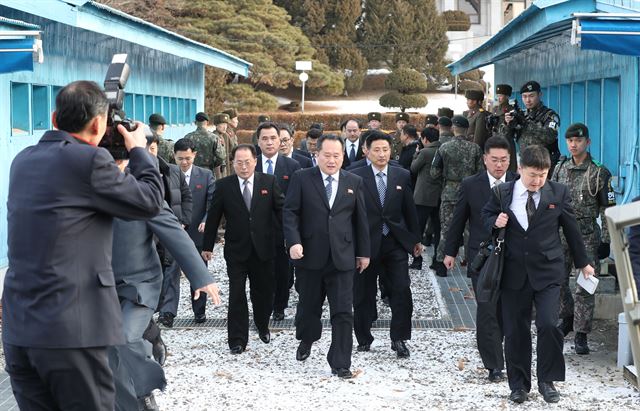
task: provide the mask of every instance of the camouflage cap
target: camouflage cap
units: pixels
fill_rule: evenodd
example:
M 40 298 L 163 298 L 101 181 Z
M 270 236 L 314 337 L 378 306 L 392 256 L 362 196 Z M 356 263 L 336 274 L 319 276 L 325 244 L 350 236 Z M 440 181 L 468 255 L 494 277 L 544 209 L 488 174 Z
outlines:
M 425 124 L 437 125 L 438 123 L 438 116 L 431 114 L 425 116 Z
M 496 94 L 499 94 L 507 96 L 511 96 L 512 92 L 512 88 L 510 85 L 506 84 L 498 84 L 496 87 Z
M 161 114 L 157 113 L 154 113 L 150 115 L 148 120 L 149 124 L 156 124 L 163 125 L 167 124 L 166 120 Z
M 447 107 L 441 107 L 443 108 L 439 108 L 437 114 L 438 117 L 448 117 L 450 120 L 454 115 L 454 114 L 453 110 Z
M 198 122 L 209 121 L 209 117 L 206 113 L 202 112 L 200 112 L 196 114 L 195 119 Z
M 520 90 L 520 93 L 531 92 L 539 92 L 541 91 L 541 87 L 539 83 L 535 81 L 529 81 L 523 85 Z
M 264 122 L 271 121 L 271 120 L 270 116 L 266 115 L 259 115 L 258 118 L 258 123 L 262 123 Z
M 479 101 L 484 100 L 484 92 L 480 90 L 466 90 L 465 93 L 465 98 Z
M 408 113 L 402 112 L 398 112 L 400 113 L 396 113 L 395 118 L 396 123 L 398 121 L 403 120 L 407 122 L 410 122 L 410 117 Z
M 439 125 L 447 127 L 451 127 L 452 125 L 452 121 L 449 117 L 443 116 L 442 116 L 438 118 L 438 125 Z
M 567 129 L 565 133 L 565 138 L 580 137 L 589 138 L 589 134 L 587 126 L 581 123 L 575 123 L 570 125 Z
M 237 112 L 234 108 L 230 108 L 221 112 L 224 113 L 228 115 L 230 119 L 232 119 L 238 117 L 238 113 Z
M 469 124 L 468 119 L 461 115 L 455 115 L 451 120 L 453 126 L 455 126 L 463 128 L 468 128 Z
M 229 115 L 225 113 L 219 113 L 214 116 L 214 120 L 213 121 L 215 125 L 223 124 L 224 123 L 228 123 L 230 120 Z
M 381 118 L 381 113 L 379 112 L 369 112 L 367 116 L 369 122 L 370 121 L 375 120 L 379 121 L 383 120 Z

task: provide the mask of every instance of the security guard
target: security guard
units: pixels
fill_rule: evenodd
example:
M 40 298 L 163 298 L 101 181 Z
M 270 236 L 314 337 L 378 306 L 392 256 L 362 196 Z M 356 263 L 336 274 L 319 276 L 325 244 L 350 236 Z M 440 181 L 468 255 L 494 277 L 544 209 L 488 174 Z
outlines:
M 439 140 L 441 144 L 451 141 L 454 137 L 454 135 L 451 129 L 453 125 L 450 117 L 443 116 L 438 119 Z
M 443 183 L 440 210 L 441 236 L 436 255 L 436 260 L 434 264 L 436 275 L 443 277 L 447 277 L 447 270 L 443 263 L 444 257 L 444 247 L 446 243 L 446 237 L 457 200 L 457 194 L 460 183 L 465 177 L 473 175 L 483 169 L 483 157 L 481 149 L 477 144 L 466 139 L 469 122 L 464 116 L 456 115 L 451 120 L 453 125 L 454 139 L 441 145 L 435 155 L 433 161 L 430 172 L 433 179 L 442 179 Z
M 233 149 L 238 145 L 238 141 L 236 133 L 236 129 L 238 128 L 238 114 L 236 109 L 230 108 L 231 109 L 224 110 L 223 113 L 228 115 L 230 120 L 229 121 L 227 127 L 225 139 L 225 147 L 227 151 L 227 155 L 226 162 L 229 166 L 231 163 L 231 153 Z M 228 167 L 229 174 L 234 172 L 233 167 Z
M 213 132 L 214 137 L 216 138 L 218 143 L 217 148 L 217 156 L 222 158 L 223 161 L 220 167 L 220 175 L 216 175 L 216 179 L 223 177 L 228 175 L 228 168 L 227 153 L 230 152 L 226 146 L 226 140 L 228 139 L 226 134 L 228 123 L 230 119 L 229 115 L 225 113 L 219 113 L 214 116 L 214 121 L 215 129 Z
M 224 161 L 224 157 L 219 156 L 218 144 L 218 140 L 206 128 L 209 123 L 209 116 L 203 112 L 197 113 L 195 118 L 196 124 L 196 130 L 184 136 L 186 138 L 190 138 L 195 144 L 197 154 L 194 163 L 197 166 L 211 170 L 216 176 L 220 174 L 220 167 Z
M 175 164 L 173 148 L 174 141 L 164 138 L 164 133 L 166 129 L 166 120 L 160 113 L 154 113 L 149 116 L 149 126 L 154 136 L 158 137 L 159 142 L 158 145 L 158 156 L 162 157 L 166 162 Z
M 437 116 L 438 118 L 443 117 L 447 117 L 450 119 L 452 119 L 454 115 L 454 114 L 453 110 L 447 107 L 442 107 L 438 109 Z
M 467 135 L 467 139 L 474 142 L 479 145 L 481 149 L 484 149 L 484 144 L 486 140 L 490 135 L 486 126 L 486 120 L 487 114 L 482 105 L 484 98 L 484 92 L 480 90 L 468 90 L 464 92 L 467 100 L 467 106 L 469 110 L 463 112 L 464 117 L 466 117 L 469 122 L 469 129 Z
M 560 117 L 555 111 L 545 106 L 541 101 L 542 92 L 540 84 L 535 81 L 529 81 L 523 85 L 520 91 L 522 99 L 526 109 L 526 113 L 510 112 L 505 115 L 505 123 L 507 124 L 508 132 L 506 137 L 515 139 L 518 143 L 520 152 L 530 145 L 541 145 L 546 147 L 550 153 L 552 165 L 556 164 L 559 159 L 560 155 L 558 144 L 558 131 L 560 124 Z M 552 175 L 553 167 L 548 173 Z
M 602 223 L 602 231 L 596 220 L 599 215 L 604 223 L 604 212 L 606 208 L 615 205 L 615 194 L 611 186 L 611 173 L 607 168 L 593 159 L 587 150 L 591 142 L 588 129 L 584 124 L 576 123 L 568 127 L 565 134 L 568 150 L 572 153 L 570 157 L 561 157 L 555 169 L 551 180 L 566 184 L 569 188 L 573 207 L 586 249 L 597 276 L 600 272 L 600 260 L 608 257 L 610 253 L 610 238 L 607 225 Z M 560 322 L 559 326 L 566 336 L 573 328 L 575 332 L 575 350 L 577 354 L 589 354 L 587 335 L 591 330 L 595 304 L 595 297 L 576 284 L 575 295 L 572 297 L 569 285 L 569 276 L 573 270 L 573 261 L 564 237 L 562 236 L 565 251 L 566 279 L 560 293 Z
M 508 133 L 507 126 L 505 122 L 505 115 L 515 109 L 510 103 L 509 100 L 512 94 L 512 87 L 507 84 L 498 84 L 496 87 L 496 92 L 497 104 L 492 111 L 492 117 L 493 121 L 488 126 L 493 137 L 494 136 L 500 136 L 504 137 L 508 140 L 511 147 L 510 152 L 510 158 L 509 171 L 516 172 L 517 168 L 517 159 L 515 142 L 512 137 L 508 138 Z
M 428 114 L 425 118 L 425 128 L 437 128 L 438 120 L 438 116 L 432 114 Z
M 368 126 L 369 130 L 378 130 L 382 127 L 381 126 L 382 117 L 380 112 L 369 112 L 367 116 L 368 120 Z
M 395 114 L 396 130 L 394 133 L 390 135 L 392 138 L 392 147 L 391 158 L 397 161 L 403 149 L 403 144 L 401 140 L 402 129 L 408 124 L 410 123 L 410 117 L 408 113 L 400 112 Z

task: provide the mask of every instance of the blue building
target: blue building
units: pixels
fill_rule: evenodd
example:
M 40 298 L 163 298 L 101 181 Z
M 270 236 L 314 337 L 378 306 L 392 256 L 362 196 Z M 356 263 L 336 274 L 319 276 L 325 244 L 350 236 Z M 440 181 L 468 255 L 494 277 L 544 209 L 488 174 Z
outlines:
M 564 154 L 568 153 L 562 137 L 570 123 L 582 122 L 588 125 L 592 139 L 591 155 L 611 170 L 619 204 L 627 202 L 640 194 L 640 165 L 639 161 L 640 111 L 640 13 L 640 0 L 538 0 L 484 44 L 449 66 L 455 75 L 494 63 L 496 84 L 505 83 L 513 85 L 515 94 L 527 80 L 537 80 L 543 87 L 542 101 L 557 112 L 561 117 L 560 140 L 559 145 Z
M 165 136 L 176 140 L 195 128 L 192 123 L 197 112 L 204 110 L 204 80 L 205 66 L 211 66 L 247 77 L 251 64 L 224 52 L 189 39 L 109 7 L 88 0 L 0 0 L 0 275 L 7 267 L 7 199 L 9 167 L 14 156 L 24 148 L 37 142 L 44 132 L 51 128 L 51 114 L 55 109 L 55 96 L 61 87 L 75 80 L 92 80 L 102 84 L 108 66 L 114 54 L 128 53 L 127 62 L 131 68 L 124 108 L 130 118 L 146 122 L 150 113 L 161 112 L 169 123 Z M 43 63 L 33 62 L 34 54 L 32 50 L 42 44 Z

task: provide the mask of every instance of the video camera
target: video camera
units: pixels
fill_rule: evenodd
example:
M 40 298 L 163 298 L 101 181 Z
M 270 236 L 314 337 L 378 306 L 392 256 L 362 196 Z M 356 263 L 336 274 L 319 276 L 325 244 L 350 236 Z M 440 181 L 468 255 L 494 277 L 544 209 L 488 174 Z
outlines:
M 124 139 L 117 128 L 118 124 L 124 126 L 127 131 L 134 131 L 136 127 L 135 123 L 131 120 L 127 118 L 122 108 L 125 94 L 124 89 L 128 80 L 130 71 L 129 66 L 126 62 L 127 54 L 115 54 L 108 68 L 104 83 L 105 93 L 109 102 L 109 108 L 107 120 L 107 128 L 99 146 L 107 149 L 116 160 L 129 158 L 129 154 L 124 143 Z
M 522 125 L 525 121 L 525 114 L 523 110 L 519 107 L 517 99 L 510 99 L 509 103 L 513 108 L 508 114 L 514 117 L 514 121 L 518 124 Z

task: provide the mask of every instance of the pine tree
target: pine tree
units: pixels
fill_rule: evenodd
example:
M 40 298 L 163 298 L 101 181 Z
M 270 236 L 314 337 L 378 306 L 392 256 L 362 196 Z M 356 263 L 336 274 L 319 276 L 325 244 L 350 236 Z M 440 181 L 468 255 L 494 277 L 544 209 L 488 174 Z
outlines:
M 428 101 L 426 96 L 419 93 L 424 93 L 427 89 L 427 82 L 423 74 L 413 69 L 406 67 L 400 67 L 389 74 L 385 82 L 385 87 L 391 91 L 381 96 L 379 100 L 380 106 L 391 108 L 398 108 L 403 112 L 408 108 L 420 108 L 426 106 Z

